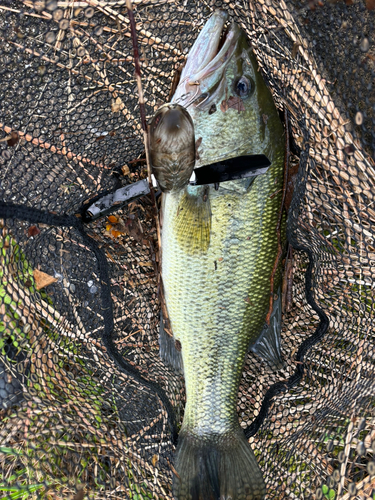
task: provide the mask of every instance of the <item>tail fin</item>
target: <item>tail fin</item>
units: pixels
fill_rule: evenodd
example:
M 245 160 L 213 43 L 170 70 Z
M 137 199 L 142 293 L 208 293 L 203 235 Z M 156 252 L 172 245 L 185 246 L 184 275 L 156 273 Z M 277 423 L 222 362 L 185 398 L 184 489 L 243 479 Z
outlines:
M 198 436 L 182 430 L 179 437 L 175 463 L 176 473 L 173 480 L 173 492 L 175 500 L 262 500 L 266 492 L 262 475 L 254 454 L 240 427 L 238 430 L 224 435 L 213 434 L 209 438 Z

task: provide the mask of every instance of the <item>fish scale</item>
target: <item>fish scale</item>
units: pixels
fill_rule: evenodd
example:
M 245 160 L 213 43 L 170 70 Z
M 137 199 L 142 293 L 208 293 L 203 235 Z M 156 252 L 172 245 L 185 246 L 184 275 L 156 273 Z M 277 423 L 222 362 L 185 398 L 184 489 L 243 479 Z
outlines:
M 280 195 L 270 199 L 275 190 L 274 176 L 282 173 L 282 157 L 267 174 L 257 177 L 245 195 L 210 188 L 209 196 L 212 214 L 211 236 L 209 249 L 205 252 L 189 254 L 190 240 L 183 246 L 174 231 L 174 222 L 182 193 L 167 195 L 163 209 L 163 277 L 167 305 L 174 337 L 181 342 L 187 393 L 187 403 L 185 411 L 184 426 L 197 426 L 208 430 L 229 429 L 237 424 L 236 407 L 237 391 L 245 355 L 251 341 L 255 341 L 264 323 L 270 295 L 263 291 L 269 287 L 269 278 L 276 255 L 277 244 L 276 227 L 278 213 L 274 208 L 274 200 L 280 204 Z M 200 188 L 190 187 L 188 191 L 199 196 Z M 275 230 L 262 232 L 262 226 L 271 227 Z M 214 415 L 205 409 L 214 408 Z
M 262 500 L 265 494 L 265 485 L 254 454 L 239 425 L 236 410 L 239 383 L 247 351 L 263 334 L 271 290 L 270 278 L 278 250 L 277 227 L 282 194 L 284 153 L 283 128 L 269 90 L 263 80 L 254 55 L 243 32 L 233 22 L 222 44 L 220 40 L 228 15 L 218 10 L 207 22 L 190 52 L 178 87 L 170 105 L 165 105 L 151 125 L 152 158 L 156 165 L 155 176 L 163 180 L 162 220 L 162 271 L 165 299 L 174 339 L 180 342 L 186 388 L 186 406 L 176 452 L 173 492 L 176 500 Z M 194 127 L 196 151 L 195 168 L 241 155 L 264 154 L 272 163 L 267 172 L 252 178 L 224 182 L 217 186 L 192 186 L 179 180 L 188 177 L 192 166 L 185 143 L 187 137 L 191 143 L 191 122 Z M 275 291 L 280 281 L 280 271 L 275 278 Z M 187 120 L 186 109 L 192 120 Z M 168 156 L 168 147 L 174 149 Z M 186 106 L 179 111 L 178 105 Z

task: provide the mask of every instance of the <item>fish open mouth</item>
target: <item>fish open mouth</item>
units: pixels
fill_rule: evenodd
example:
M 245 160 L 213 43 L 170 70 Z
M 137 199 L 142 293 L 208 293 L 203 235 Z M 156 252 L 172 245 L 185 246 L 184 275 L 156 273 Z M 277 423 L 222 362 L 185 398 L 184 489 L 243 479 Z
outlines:
M 180 87 L 180 92 L 176 92 L 173 102 L 179 102 L 186 107 L 203 99 L 206 104 L 216 98 L 223 79 L 223 74 L 236 49 L 238 40 L 241 33 L 237 25 L 233 23 L 227 28 L 224 27 L 228 19 L 228 14 L 223 11 L 216 11 L 203 28 L 189 53 L 186 64 L 181 74 Z M 183 97 L 189 95 L 189 99 L 182 103 Z

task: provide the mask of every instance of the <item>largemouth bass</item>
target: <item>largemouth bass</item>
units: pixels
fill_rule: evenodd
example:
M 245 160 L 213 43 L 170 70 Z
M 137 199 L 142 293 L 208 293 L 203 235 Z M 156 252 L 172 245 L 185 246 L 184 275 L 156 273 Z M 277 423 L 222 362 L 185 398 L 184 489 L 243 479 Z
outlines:
M 265 320 L 269 307 L 270 277 L 277 253 L 277 239 L 276 228 L 282 193 L 284 150 L 283 128 L 271 95 L 259 71 L 257 62 L 243 31 L 233 22 L 227 31 L 223 31 L 228 15 L 217 10 L 207 22 L 189 53 L 179 84 L 171 103 L 164 106 L 151 125 L 152 161 L 159 167 L 155 177 L 161 178 L 165 188 L 162 203 L 162 273 L 166 304 L 174 339 L 180 342 L 186 389 L 186 405 L 176 453 L 173 493 L 177 500 L 257 500 L 265 497 L 265 485 L 254 454 L 239 424 L 236 409 L 239 383 L 247 350 L 265 330 Z M 224 182 L 219 185 L 191 186 L 187 182 L 192 170 L 191 155 L 184 150 L 191 148 L 191 124 L 185 112 L 181 112 L 177 104 L 186 108 L 194 126 L 195 138 L 195 168 L 241 155 L 265 154 L 272 163 L 267 172 L 254 178 Z M 163 155 L 168 154 L 168 146 L 172 152 L 168 160 L 158 157 L 159 146 Z M 163 161 L 167 167 L 163 174 Z

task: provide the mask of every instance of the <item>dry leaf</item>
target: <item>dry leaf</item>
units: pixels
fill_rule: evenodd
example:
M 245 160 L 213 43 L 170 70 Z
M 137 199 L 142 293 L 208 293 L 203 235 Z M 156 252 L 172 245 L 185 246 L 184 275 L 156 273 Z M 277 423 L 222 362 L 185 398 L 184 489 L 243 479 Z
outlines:
M 39 290 L 52 284 L 59 280 L 58 279 L 43 272 L 36 269 L 33 272 L 36 288 Z
M 128 205 L 128 210 L 130 213 L 135 211 L 139 206 L 138 200 L 135 200 L 131 202 Z
M 121 98 L 119 97 L 118 97 L 114 100 L 112 100 L 111 108 L 114 113 L 121 111 L 125 107 L 123 102 Z
M 78 491 L 73 498 L 73 500 L 83 500 L 84 496 L 84 490 L 82 489 Z
M 158 456 L 155 454 L 154 454 L 151 460 L 152 462 L 152 464 L 155 468 L 155 466 L 158 461 Z
M 298 53 L 299 49 L 300 46 L 301 48 L 301 44 L 297 42 L 296 41 L 293 45 L 292 51 L 291 55 L 293 59 L 295 59 Z
M 130 172 L 130 170 L 127 164 L 126 164 L 122 166 L 121 169 L 122 173 L 124 176 L 129 174 Z
M 150 261 L 146 262 L 138 262 L 139 265 L 143 267 L 153 267 L 153 263 Z
M 39 228 L 36 226 L 30 226 L 28 229 L 28 237 L 32 237 L 37 235 L 41 232 Z
M 126 220 L 125 225 L 125 230 L 130 237 L 131 237 L 138 242 L 141 243 L 144 238 L 142 226 L 141 226 L 140 222 L 137 217 L 132 218 L 134 216 L 132 216 Z
M 121 234 L 123 234 L 128 231 L 122 218 L 111 215 L 107 217 L 109 222 L 106 223 L 106 227 L 105 236 L 109 236 L 109 237 L 117 239 Z
M 12 147 L 16 145 L 17 144 L 19 140 L 19 136 L 17 132 L 16 131 L 12 131 L 10 137 L 7 141 L 8 146 Z

